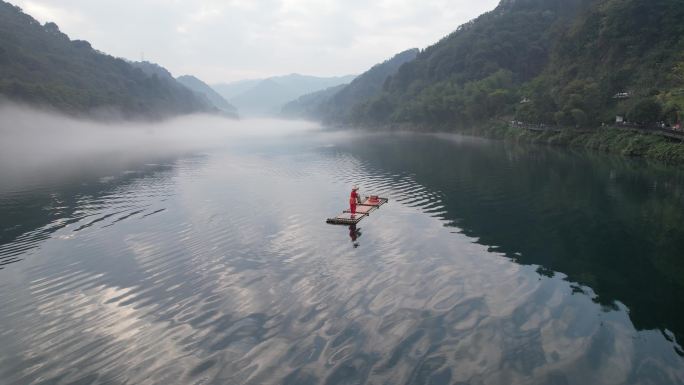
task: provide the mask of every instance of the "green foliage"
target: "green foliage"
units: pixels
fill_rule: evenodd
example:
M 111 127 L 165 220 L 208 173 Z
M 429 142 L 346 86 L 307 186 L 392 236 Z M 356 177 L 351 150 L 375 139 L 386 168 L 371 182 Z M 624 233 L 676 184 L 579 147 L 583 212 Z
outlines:
M 672 74 L 675 81 L 679 84 L 684 84 L 684 63 L 676 63 L 673 68 Z
M 286 104 L 282 107 L 280 115 L 286 118 L 316 118 L 320 119 L 325 118 L 322 114 L 324 109 L 327 108 L 327 103 L 338 93 L 348 85 L 345 84 L 327 88 L 323 90 L 304 95 Z
M 515 141 L 528 142 L 577 147 L 596 150 L 604 152 L 636 157 L 642 157 L 667 163 L 680 165 L 684 164 L 684 143 L 653 134 L 644 134 L 636 131 L 615 129 L 599 129 L 591 131 L 565 130 L 558 132 L 547 131 L 535 132 L 519 128 L 512 128 L 504 124 L 497 129 L 487 131 L 490 133 L 494 132 L 493 137 Z
M 383 92 L 377 97 L 383 100 L 383 106 L 392 108 L 392 113 L 386 114 L 391 122 L 425 123 L 461 126 L 488 119 L 494 116 L 510 116 L 515 114 L 522 96 L 521 86 L 537 77 L 547 65 L 557 25 L 567 22 L 567 17 L 577 12 L 580 0 L 568 1 L 537 0 L 504 3 L 492 12 L 485 14 L 465 25 L 438 43 L 421 52 L 415 60 L 404 65 L 386 82 Z M 541 103 L 523 107 L 521 115 L 539 116 Z M 375 121 L 370 116 L 356 116 L 359 121 Z M 358 108 L 357 111 L 371 111 L 371 108 Z
M 615 114 L 623 114 L 636 121 L 650 124 L 664 118 L 673 123 L 684 106 L 684 8 L 679 0 L 505 0 L 494 10 L 462 26 L 436 44 L 420 52 L 416 59 L 401 66 L 374 97 L 352 108 L 354 121 L 360 124 L 393 124 L 405 122 L 419 126 L 464 127 L 496 118 L 514 118 L 525 122 L 588 128 L 615 121 Z M 615 97 L 621 93 L 628 93 L 632 98 Z
M 680 104 L 675 101 L 670 101 L 664 106 L 662 117 L 665 122 L 671 125 L 675 124 L 680 122 L 680 113 L 684 104 Z
M 634 122 L 643 123 L 655 122 L 661 119 L 663 111 L 661 105 L 653 98 L 645 98 L 638 101 L 631 109 L 628 113 L 627 116 L 629 120 Z
M 353 121 L 359 110 L 355 110 L 355 106 L 365 102 L 369 103 L 368 108 L 361 109 L 369 113 L 363 115 L 374 121 L 382 120 L 387 118 L 383 110 L 388 107 L 384 101 L 376 105 L 376 97 L 381 91 L 384 84 L 388 77 L 396 73 L 402 65 L 414 59 L 418 53 L 418 49 L 410 49 L 396 55 L 390 59 L 373 67 L 353 80 L 349 85 L 337 90 L 331 95 L 324 93 L 320 95 L 325 97 L 311 100 L 307 103 L 313 107 L 304 107 L 304 109 L 314 109 L 313 115 L 326 121 L 349 122 Z M 375 111 L 370 108 L 370 104 L 374 104 L 382 111 Z
M 209 105 L 189 90 L 174 81 L 155 75 L 150 75 L 124 61 L 93 50 L 88 42 L 70 40 L 53 22 L 42 25 L 13 5 L 0 0 L 0 94 L 14 100 L 45 105 L 70 113 L 91 113 L 111 109 L 129 116 L 159 117 L 175 114 L 210 110 Z
M 570 111 L 573 121 L 577 126 L 586 126 L 588 119 L 587 115 L 583 110 L 576 108 Z
M 634 114 L 634 106 L 646 98 L 667 93 L 675 86 L 674 77 L 671 73 L 684 46 L 680 37 L 684 35 L 681 20 L 684 15 L 684 8 L 675 0 L 603 0 L 590 7 L 562 34 L 552 55 L 550 65 L 539 78 L 547 92 L 540 98 L 549 97 L 554 98 L 559 110 L 567 112 L 572 108 L 580 108 L 588 114 L 588 125 L 598 126 L 600 122 L 610 122 L 617 113 L 626 114 L 631 121 Z M 653 108 L 655 104 L 650 102 L 650 115 L 637 114 L 639 119 L 634 122 L 652 123 L 660 118 Z M 613 96 L 628 91 L 633 100 L 621 101 Z M 578 100 L 583 102 L 583 106 L 577 105 Z

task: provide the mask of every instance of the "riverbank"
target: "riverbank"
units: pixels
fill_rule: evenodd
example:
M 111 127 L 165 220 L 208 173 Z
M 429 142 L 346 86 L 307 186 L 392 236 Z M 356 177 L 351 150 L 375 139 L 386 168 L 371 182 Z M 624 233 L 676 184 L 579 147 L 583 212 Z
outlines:
M 641 157 L 673 164 L 684 165 L 684 143 L 656 135 L 617 128 L 604 128 L 583 131 L 569 129 L 558 131 L 535 131 L 520 127 L 512 127 L 506 123 L 498 122 L 463 132 L 472 135 L 518 142 L 523 142 L 582 148 L 633 157 Z
M 371 126 L 355 126 L 359 129 L 368 129 L 376 131 L 444 132 L 448 132 L 500 140 L 580 148 L 631 157 L 641 157 L 646 159 L 659 161 L 674 165 L 684 165 L 684 142 L 675 140 L 662 136 L 633 130 L 610 127 L 582 130 L 569 129 L 553 130 L 532 130 L 522 127 L 516 127 L 501 121 L 493 121 L 482 125 L 477 125 L 467 129 L 461 128 L 456 129 L 450 126 L 418 125 L 408 123 Z M 346 125 L 328 126 L 335 129 L 348 129 Z

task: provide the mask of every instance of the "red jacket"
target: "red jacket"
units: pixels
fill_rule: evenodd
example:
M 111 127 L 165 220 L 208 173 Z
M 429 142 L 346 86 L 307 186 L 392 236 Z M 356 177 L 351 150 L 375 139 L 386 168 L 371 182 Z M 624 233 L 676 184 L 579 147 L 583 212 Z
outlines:
M 358 195 L 357 191 L 353 190 L 352 191 L 350 195 L 350 204 L 352 205 L 356 205 L 359 199 L 359 195 Z

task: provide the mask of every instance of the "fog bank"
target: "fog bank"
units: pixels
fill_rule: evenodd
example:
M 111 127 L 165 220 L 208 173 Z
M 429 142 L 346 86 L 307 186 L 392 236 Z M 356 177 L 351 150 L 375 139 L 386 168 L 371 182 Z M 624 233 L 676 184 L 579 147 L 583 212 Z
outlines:
M 319 127 L 313 123 L 262 119 L 238 121 L 210 115 L 191 115 L 154 123 L 129 122 L 105 123 L 84 119 L 79 119 L 14 104 L 5 104 L 0 107 L 0 191 L 19 188 L 23 184 L 47 178 L 56 179 L 85 172 L 95 172 L 99 169 L 118 168 L 131 164 L 180 155 L 228 145 L 240 138 L 272 137 L 315 130 Z

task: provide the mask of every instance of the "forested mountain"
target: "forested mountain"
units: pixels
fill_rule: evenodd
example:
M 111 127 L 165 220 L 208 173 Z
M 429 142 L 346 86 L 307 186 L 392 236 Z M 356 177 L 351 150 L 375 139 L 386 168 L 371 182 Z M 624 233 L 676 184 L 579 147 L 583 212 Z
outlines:
M 287 88 L 271 79 L 266 79 L 258 83 L 252 88 L 230 99 L 231 104 L 233 104 L 240 110 L 242 114 L 249 116 L 266 116 L 274 114 L 285 102 L 292 99 L 293 95 Z
M 684 3 L 678 0 L 609 0 L 595 2 L 589 10 L 581 15 L 555 42 L 549 65 L 540 76 L 523 88 L 524 96 L 529 96 L 532 102 L 517 109 L 520 118 L 531 121 L 554 122 L 561 124 L 596 125 L 603 121 L 612 121 L 616 114 L 622 115 L 632 122 L 647 123 L 663 120 L 672 123 L 678 120 L 678 115 L 684 106 Z M 620 93 L 627 98 L 617 97 Z
M 309 118 L 320 119 L 328 122 L 347 123 L 352 117 L 356 107 L 372 98 L 382 91 L 384 84 L 388 77 L 395 74 L 403 64 L 415 59 L 420 50 L 411 49 L 400 53 L 382 63 L 376 65 L 353 80 L 350 84 L 331 88 L 304 96 L 287 104 L 283 109 L 283 116 L 290 117 Z
M 162 80 L 169 81 L 175 80 L 172 74 L 165 68 L 155 63 L 144 61 L 137 62 L 133 61 L 127 62 L 132 65 L 132 66 L 141 70 L 147 75 L 151 77 L 155 76 Z
M 12 100 L 47 106 L 66 112 L 75 114 L 113 112 L 129 117 L 157 118 L 172 115 L 215 110 L 209 103 L 175 81 L 158 75 L 151 75 L 123 60 L 109 56 L 93 49 L 87 41 L 71 40 L 53 22 L 43 25 L 11 4 L 0 0 L 0 94 Z
M 448 127 L 466 126 L 498 117 L 513 118 L 527 122 L 579 126 L 595 126 L 612 121 L 620 113 L 635 122 L 675 121 L 684 103 L 684 7 L 681 0 L 503 0 L 497 8 L 460 27 L 450 35 L 419 53 L 416 59 L 402 66 L 371 99 L 349 109 L 354 123 L 366 125 L 400 123 Z
M 218 85 L 214 88 L 232 104 L 237 107 L 241 114 L 256 116 L 278 115 L 285 104 L 304 95 L 340 85 L 348 83 L 353 80 L 355 76 L 325 77 L 308 76 L 297 74 L 291 74 L 255 81 L 242 81 L 231 84 Z
M 329 101 L 330 99 L 347 86 L 347 84 L 343 84 L 338 86 L 332 87 L 302 96 L 286 104 L 281 111 L 281 116 L 288 118 L 309 118 L 322 119 L 321 112 L 321 106 Z
M 397 72 L 402 65 L 415 59 L 420 50 L 417 49 L 410 49 L 396 55 L 390 59 L 382 63 L 376 65 L 366 72 L 361 75 L 333 96 L 321 106 L 319 113 L 323 116 L 325 120 L 334 121 L 346 122 L 351 118 L 349 114 L 366 113 L 363 111 L 356 111 L 355 106 L 360 105 L 372 98 L 380 92 L 386 80 Z
M 264 79 L 247 79 L 245 80 L 241 80 L 229 83 L 221 83 L 212 85 L 212 88 L 218 92 L 224 99 L 228 101 L 237 96 L 249 90 L 254 87 Z
M 237 117 L 238 113 L 235 107 L 228 103 L 224 98 L 208 85 L 196 77 L 189 75 L 185 75 L 177 78 L 176 80 L 183 85 L 193 91 L 207 98 L 212 105 L 228 116 Z
M 272 77 L 271 80 L 289 89 L 294 93 L 301 95 L 321 90 L 343 84 L 349 83 L 356 78 L 356 75 L 350 75 L 327 77 L 312 76 L 297 74 L 290 74 L 288 75 Z

